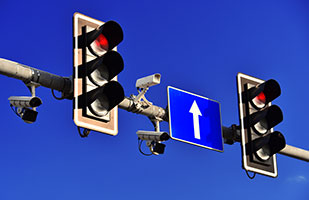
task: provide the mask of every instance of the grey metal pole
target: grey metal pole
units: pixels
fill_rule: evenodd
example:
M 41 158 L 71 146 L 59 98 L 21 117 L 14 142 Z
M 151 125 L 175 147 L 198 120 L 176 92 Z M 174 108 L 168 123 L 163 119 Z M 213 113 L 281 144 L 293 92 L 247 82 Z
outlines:
M 64 99 L 65 98 L 71 99 L 72 98 L 73 90 L 72 80 L 68 77 L 64 77 L 53 74 L 31 67 L 15 62 L 0 58 L 0 74 L 1 74 L 24 81 L 26 83 L 28 83 L 32 82 L 40 84 L 42 86 L 62 92 L 63 92 Z
M 65 98 L 72 99 L 73 89 L 73 84 L 71 79 L 67 77 L 63 77 L 56 75 L 40 70 L 15 62 L 0 58 L 0 74 L 1 74 L 24 81 L 25 83 L 34 82 L 39 84 L 45 87 L 63 92 Z M 119 104 L 119 108 L 135 113 L 144 115 L 150 118 L 155 119 L 159 119 L 168 122 L 168 112 L 163 108 L 158 106 L 145 104 L 141 104 L 137 106 L 134 102 L 133 98 L 125 97 L 125 99 Z M 284 149 L 279 152 L 280 154 L 302 160 L 309 162 L 309 151 L 288 145 Z M 232 125 L 231 127 L 222 127 L 223 131 L 223 135 L 226 144 L 232 144 L 235 142 L 240 142 L 240 132 L 236 125 Z
M 278 153 L 289 157 L 290 157 L 309 162 L 309 152 L 308 150 L 300 149 L 300 148 L 289 145 L 286 145 L 284 149 L 283 149 Z M 233 125 L 230 127 L 222 127 L 223 131 L 223 136 L 226 144 L 232 144 L 235 142 L 240 142 L 240 130 L 235 126 L 237 125 Z
M 0 58 L 0 73 L 9 77 L 15 78 L 21 80 L 25 82 L 30 82 L 32 78 L 32 70 L 28 67 L 26 67 L 18 63 L 4 59 Z
M 149 105 L 145 106 L 141 105 L 141 107 L 137 107 L 134 103 L 134 101 L 132 98 L 126 97 L 125 98 L 119 105 L 119 108 L 135 113 L 140 114 L 147 116 L 151 118 L 158 118 L 168 122 L 168 115 L 166 110 L 161 107 L 160 107 L 153 105 Z
M 284 149 L 283 149 L 278 153 L 289 157 L 291 157 L 302 160 L 308 162 L 309 162 L 309 151 L 307 150 L 301 149 L 293 146 L 287 145 L 286 145 Z

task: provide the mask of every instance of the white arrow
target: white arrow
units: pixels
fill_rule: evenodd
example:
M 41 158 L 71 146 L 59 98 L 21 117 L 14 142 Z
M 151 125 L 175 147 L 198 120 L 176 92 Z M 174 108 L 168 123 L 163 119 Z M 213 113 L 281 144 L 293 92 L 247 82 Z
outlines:
M 194 136 L 196 139 L 200 139 L 200 133 L 199 120 L 199 116 L 203 116 L 202 115 L 197 104 L 195 100 L 194 101 L 191 107 L 189 112 L 193 114 L 193 118 L 194 130 Z

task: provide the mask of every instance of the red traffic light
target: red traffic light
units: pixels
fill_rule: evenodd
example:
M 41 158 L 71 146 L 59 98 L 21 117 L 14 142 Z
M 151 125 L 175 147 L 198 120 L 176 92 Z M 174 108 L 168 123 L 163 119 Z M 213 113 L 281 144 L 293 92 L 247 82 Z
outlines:
M 275 99 L 279 96 L 280 96 L 281 92 L 280 86 L 277 81 L 271 79 L 254 87 L 249 89 L 249 99 L 251 102 L 252 106 L 258 109 L 264 108 L 267 104 Z
M 109 21 L 104 24 L 93 30 L 78 37 L 78 44 L 79 48 L 89 47 L 92 48 L 96 48 L 92 50 L 99 50 L 101 49 L 102 54 L 102 50 L 107 51 L 111 50 L 120 43 L 123 39 L 123 33 L 122 29 L 118 23 L 114 21 Z
M 99 51 L 103 51 L 103 50 L 107 51 L 109 46 L 108 41 L 104 35 L 102 34 L 100 34 L 95 41 L 95 43 Z

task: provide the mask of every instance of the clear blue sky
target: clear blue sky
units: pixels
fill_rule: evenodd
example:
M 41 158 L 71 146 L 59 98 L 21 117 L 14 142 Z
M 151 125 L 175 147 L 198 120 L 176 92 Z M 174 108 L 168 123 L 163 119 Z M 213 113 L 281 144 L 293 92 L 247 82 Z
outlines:
M 139 1 L 92 1 L 71 0 L 67 1 L 20 1 L 0 0 L 0 25 L 0 57 L 14 60 L 50 72 L 64 76 L 72 76 L 72 15 L 77 11 L 104 21 L 114 20 L 120 23 L 124 31 L 124 41 L 120 44 L 118 49 L 125 61 L 125 68 L 118 78 L 124 87 L 126 96 L 136 94 L 135 79 L 155 73 L 162 73 L 161 84 L 150 89 L 146 97 L 155 104 L 164 108 L 167 104 L 166 89 L 169 85 L 216 100 L 221 103 L 222 122 L 226 127 L 238 122 L 236 76 L 239 71 L 263 79 L 275 79 L 281 84 L 282 94 L 276 102 L 284 112 L 284 121 L 276 128 L 284 134 L 288 144 L 303 148 L 309 149 L 308 115 L 309 35 L 309 4 L 306 0 L 272 1 L 210 1 L 206 0 L 176 1 L 157 0 Z M 37 89 L 37 95 L 43 100 L 36 123 L 27 125 L 12 112 L 7 98 L 16 95 L 29 95 L 28 91 L 21 81 L 0 75 L 1 90 L 0 97 L 1 112 L 0 167 L 0 200 L 38 199 L 51 200 L 78 200 L 167 199 L 185 200 L 190 199 L 244 199 L 250 196 L 251 200 L 260 199 L 262 194 L 268 199 L 290 199 L 305 200 L 309 199 L 309 163 L 278 155 L 278 166 L 279 176 L 275 179 L 259 175 L 253 180 L 249 180 L 241 166 L 241 149 L 239 143 L 224 146 L 224 153 L 216 152 L 173 140 L 168 140 L 165 155 L 146 157 L 141 155 L 137 148 L 136 130 L 152 130 L 152 125 L 146 117 L 130 113 L 123 110 L 119 110 L 119 134 L 115 137 L 94 132 L 87 138 L 80 138 L 72 119 L 72 101 L 66 100 L 58 101 L 53 98 L 49 89 L 41 87 Z M 168 123 L 162 122 L 162 129 L 168 131 Z

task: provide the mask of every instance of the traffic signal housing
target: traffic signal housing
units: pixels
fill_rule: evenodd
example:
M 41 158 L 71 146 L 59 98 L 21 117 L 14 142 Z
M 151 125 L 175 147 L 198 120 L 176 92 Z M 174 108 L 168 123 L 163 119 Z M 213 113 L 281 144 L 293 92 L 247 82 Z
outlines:
M 116 51 L 116 47 L 123 39 L 123 31 L 119 24 L 114 21 L 102 22 L 79 13 L 75 13 L 73 19 L 73 43 L 74 65 L 73 67 L 74 89 L 73 118 L 76 125 L 83 128 L 113 135 L 118 134 L 118 110 L 117 106 L 124 98 L 124 91 L 121 85 L 117 80 L 117 75 L 124 69 L 124 63 L 120 54 Z
M 241 134 L 241 139 L 243 168 L 247 171 L 254 172 L 272 177 L 277 177 L 278 174 L 277 169 L 276 153 L 277 153 L 284 148 L 286 144 L 284 136 L 278 131 L 274 131 L 274 127 L 283 120 L 283 115 L 281 109 L 275 105 L 271 105 L 273 100 L 274 100 L 282 93 L 279 85 L 276 80 L 271 79 L 266 81 L 247 75 L 238 72 L 237 79 L 239 110 L 239 114 Z

